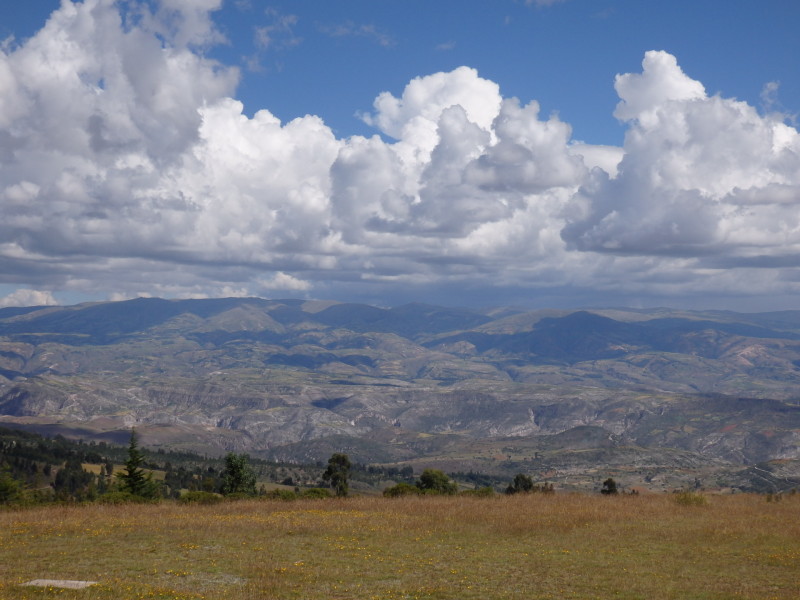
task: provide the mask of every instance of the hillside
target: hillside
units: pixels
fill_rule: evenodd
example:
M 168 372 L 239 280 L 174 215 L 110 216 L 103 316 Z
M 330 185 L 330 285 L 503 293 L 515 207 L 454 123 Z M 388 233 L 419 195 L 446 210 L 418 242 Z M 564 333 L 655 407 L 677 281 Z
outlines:
M 143 299 L 72 306 L 0 309 L 0 422 L 89 439 L 114 440 L 134 424 L 148 447 L 216 453 L 234 449 L 281 460 L 316 461 L 344 449 L 360 462 L 419 465 L 436 463 L 450 470 L 493 472 L 504 475 L 521 470 L 556 480 L 578 480 L 582 486 L 610 471 L 631 481 L 664 486 L 698 480 L 714 485 L 748 487 L 752 464 L 779 474 L 765 486 L 784 487 L 800 475 L 800 311 L 754 314 L 652 310 L 527 311 L 510 308 L 481 311 L 420 305 L 386 308 L 333 302 L 228 298 L 208 300 Z

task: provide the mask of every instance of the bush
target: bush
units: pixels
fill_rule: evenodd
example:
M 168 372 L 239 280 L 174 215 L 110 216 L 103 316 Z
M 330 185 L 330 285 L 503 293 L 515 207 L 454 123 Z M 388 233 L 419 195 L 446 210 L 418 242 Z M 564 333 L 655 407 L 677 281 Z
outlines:
M 532 479 L 528 476 L 522 473 L 518 473 L 514 478 L 511 484 L 506 488 L 505 493 L 511 495 L 518 493 L 529 493 L 534 491 L 534 485 Z
M 432 469 L 425 469 L 416 484 L 419 489 L 425 494 L 439 494 L 452 495 L 457 493 L 458 487 L 456 483 L 451 481 L 449 477 L 440 470 Z
M 11 476 L 10 470 L 6 468 L 2 468 L 0 471 L 0 504 L 10 504 L 21 500 L 23 495 L 22 486 L 19 481 L 18 481 Z
M 707 498 L 703 495 L 698 493 L 687 491 L 681 491 L 674 494 L 674 499 L 677 504 L 684 506 L 704 506 L 708 504 Z
M 392 498 L 397 497 L 402 497 L 412 495 L 420 495 L 421 492 L 419 488 L 413 485 L 402 482 L 383 490 L 383 496 Z
M 264 499 L 274 500 L 291 501 L 295 500 L 299 497 L 295 492 L 291 490 L 279 489 L 274 489 L 264 494 Z
M 180 496 L 179 501 L 183 503 L 194 503 L 206 505 L 215 504 L 220 502 L 224 499 L 220 495 L 203 491 L 191 491 Z
M 332 495 L 328 489 L 322 488 L 310 488 L 303 490 L 300 494 L 300 498 L 305 499 L 319 499 L 330 498 Z
M 225 494 L 223 496 L 226 501 L 252 500 L 256 497 L 250 493 L 242 492 L 237 492 L 233 493 Z
M 103 504 L 118 504 L 135 503 L 139 504 L 152 503 L 156 503 L 160 500 L 157 498 L 150 498 L 134 494 L 127 491 L 112 491 L 100 496 L 97 501 Z
M 608 495 L 616 495 L 618 492 L 617 484 L 613 478 L 608 478 L 603 482 L 601 490 L 600 489 L 601 494 Z

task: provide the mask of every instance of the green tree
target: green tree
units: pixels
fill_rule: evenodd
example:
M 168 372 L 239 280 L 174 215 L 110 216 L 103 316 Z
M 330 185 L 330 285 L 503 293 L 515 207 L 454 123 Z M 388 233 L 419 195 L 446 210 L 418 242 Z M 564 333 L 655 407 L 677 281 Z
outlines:
M 300 492 L 299 497 L 305 499 L 322 499 L 331 497 L 331 492 L 326 488 L 314 487 L 312 488 L 306 488 Z
M 323 480 L 330 482 L 330 486 L 334 489 L 336 496 L 341 497 L 347 497 L 349 489 L 349 480 L 351 464 L 350 460 L 347 454 L 335 453 L 329 459 L 327 467 L 322 476 Z
M 421 494 L 421 490 L 417 487 L 404 482 L 400 482 L 393 486 L 387 488 L 383 490 L 383 496 L 393 498 Z
M 54 490 L 57 498 L 61 500 L 74 499 L 78 500 L 93 499 L 95 492 L 95 476 L 91 473 L 84 470 L 79 459 L 75 457 L 71 457 L 66 461 L 64 466 L 58 470 L 52 484 Z
M 225 467 L 221 475 L 222 479 L 222 486 L 221 490 L 224 495 L 237 494 L 252 495 L 256 495 L 256 477 L 249 464 L 249 456 L 246 454 L 238 454 L 230 452 L 225 456 Z
M 457 493 L 458 487 L 456 483 L 451 481 L 447 475 L 440 470 L 432 469 L 425 469 L 415 484 L 423 493 L 432 494 L 444 494 L 451 495 Z
M 506 494 L 527 493 L 534 491 L 534 485 L 532 479 L 524 474 L 520 473 L 515 476 L 513 482 L 507 487 L 505 492 Z
M 603 483 L 600 492 L 605 495 L 614 495 L 618 493 L 617 485 L 613 478 L 607 478 Z
M 21 498 L 22 494 L 22 486 L 17 480 L 12 477 L 9 469 L 3 466 L 0 470 L 0 504 L 9 503 L 13 502 Z
M 134 496 L 153 499 L 159 496 L 158 488 L 150 472 L 145 472 L 141 466 L 144 462 L 144 456 L 138 447 L 138 441 L 135 431 L 132 427 L 128 451 L 128 457 L 125 463 L 124 469 L 116 475 L 120 482 L 121 490 Z

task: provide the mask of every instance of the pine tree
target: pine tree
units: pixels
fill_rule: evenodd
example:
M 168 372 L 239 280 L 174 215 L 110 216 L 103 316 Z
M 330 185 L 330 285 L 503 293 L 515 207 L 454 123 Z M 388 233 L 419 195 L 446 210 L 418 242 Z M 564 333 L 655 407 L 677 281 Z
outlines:
M 132 427 L 128 451 L 128 459 L 126 460 L 124 470 L 116 475 L 119 478 L 122 491 L 127 492 L 135 496 L 146 498 L 155 498 L 159 495 L 156 483 L 152 479 L 152 474 L 143 470 L 141 466 L 144 462 L 144 457 L 138 447 L 137 435 Z

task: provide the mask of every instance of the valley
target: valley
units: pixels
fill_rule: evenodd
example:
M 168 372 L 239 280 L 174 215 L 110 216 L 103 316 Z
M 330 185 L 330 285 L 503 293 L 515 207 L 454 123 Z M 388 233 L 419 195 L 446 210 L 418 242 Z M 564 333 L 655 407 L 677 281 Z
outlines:
M 359 463 L 438 468 L 451 472 L 481 472 L 506 477 L 522 471 L 567 489 L 588 489 L 611 474 L 626 486 L 662 490 L 685 486 L 779 492 L 800 482 L 800 312 L 749 314 L 655 310 L 530 311 L 505 307 L 482 311 L 418 305 L 387 308 L 317 301 L 255 299 L 171 300 L 143 299 L 72 306 L 0 309 L 0 424 L 81 438 L 120 442 L 135 425 L 145 446 L 217 454 L 236 450 L 279 461 L 316 462 L 343 451 Z

